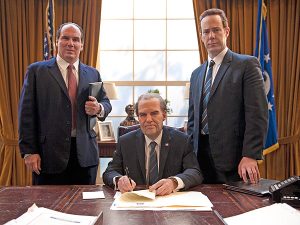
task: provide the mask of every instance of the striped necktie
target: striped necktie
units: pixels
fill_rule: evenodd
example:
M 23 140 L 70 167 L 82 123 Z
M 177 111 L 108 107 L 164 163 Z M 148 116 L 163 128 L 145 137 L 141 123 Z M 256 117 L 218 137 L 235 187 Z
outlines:
M 149 146 L 150 146 L 150 152 L 149 169 L 149 185 L 152 185 L 158 181 L 158 168 L 157 155 L 155 149 L 156 145 L 157 145 L 155 141 L 152 141 Z
M 75 75 L 73 71 L 74 68 L 73 64 L 69 64 L 69 65 L 67 68 L 68 87 L 68 92 L 71 103 L 72 109 L 72 130 L 75 129 L 76 129 L 76 112 L 77 104 L 76 100 L 77 96 L 77 83 Z
M 205 83 L 205 84 L 203 88 L 203 95 L 202 100 L 203 98 L 202 105 L 202 120 L 201 124 L 202 128 L 202 134 L 209 134 L 208 126 L 207 111 L 207 106 L 209 99 L 212 82 L 212 77 L 213 67 L 215 63 L 212 59 L 209 64 L 209 69 L 206 76 Z

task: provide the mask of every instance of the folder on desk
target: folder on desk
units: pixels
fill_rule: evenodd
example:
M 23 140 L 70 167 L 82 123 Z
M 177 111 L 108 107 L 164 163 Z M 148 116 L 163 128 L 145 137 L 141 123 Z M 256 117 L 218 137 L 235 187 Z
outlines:
M 99 92 L 100 92 L 103 85 L 103 82 L 96 82 L 92 83 L 89 83 L 89 96 L 93 96 L 93 97 L 97 98 L 98 94 L 99 96 Z M 92 130 L 96 124 L 97 120 L 96 116 L 88 116 L 88 130 Z
M 257 184 L 252 184 L 249 182 L 246 183 L 243 181 L 230 182 L 225 184 L 224 183 L 225 189 L 235 191 L 244 193 L 258 196 L 262 196 L 270 194 L 269 189 L 270 186 L 278 182 L 277 180 L 273 180 L 261 178 Z

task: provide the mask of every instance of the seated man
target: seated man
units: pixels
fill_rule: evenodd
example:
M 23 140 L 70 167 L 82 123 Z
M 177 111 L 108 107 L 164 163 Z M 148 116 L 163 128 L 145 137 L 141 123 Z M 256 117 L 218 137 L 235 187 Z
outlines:
M 138 185 L 148 185 L 150 191 L 156 191 L 156 195 L 167 195 L 176 190 L 186 190 L 201 183 L 203 179 L 196 157 L 192 150 L 189 137 L 185 134 L 173 128 L 163 126 L 163 122 L 166 118 L 166 106 L 165 102 L 160 95 L 152 93 L 148 93 L 140 96 L 136 105 L 136 112 L 140 125 L 140 129 L 131 132 L 124 135 L 119 138 L 116 152 L 103 175 L 103 180 L 106 185 L 119 190 L 123 193 L 131 191 Z

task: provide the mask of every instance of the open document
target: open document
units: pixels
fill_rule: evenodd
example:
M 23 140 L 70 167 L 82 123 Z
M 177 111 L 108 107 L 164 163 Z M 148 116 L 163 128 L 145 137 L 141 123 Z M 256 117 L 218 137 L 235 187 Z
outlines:
M 277 203 L 270 206 L 268 206 L 250 211 L 236 216 L 225 218 L 226 223 L 229 225 L 269 225 L 267 224 L 274 225 L 299 225 L 300 223 L 300 211 L 299 211 L 288 205 L 284 203 Z
M 91 225 L 95 224 L 102 213 L 97 216 L 86 216 L 70 214 L 60 212 L 41 207 L 37 207 L 34 203 L 28 210 L 28 211 L 21 216 L 16 219 L 10 221 L 5 224 L 6 225 L 69 225 L 73 224 L 80 225 Z
M 192 210 L 211 211 L 212 204 L 208 198 L 200 192 L 195 192 L 191 191 L 187 192 L 178 192 L 165 196 L 157 196 L 153 199 L 153 193 L 148 193 L 147 194 L 148 190 L 144 190 L 143 192 L 139 191 L 128 192 L 124 193 L 116 198 L 111 207 L 112 210 Z

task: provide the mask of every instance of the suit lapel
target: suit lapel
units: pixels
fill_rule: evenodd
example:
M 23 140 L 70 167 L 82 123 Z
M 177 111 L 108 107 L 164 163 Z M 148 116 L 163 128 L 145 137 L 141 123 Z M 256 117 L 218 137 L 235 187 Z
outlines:
M 203 86 L 206 72 L 206 67 L 207 69 L 208 62 L 206 62 L 205 65 L 203 64 L 200 69 L 198 78 L 197 83 L 198 88 L 195 89 L 195 98 L 197 99 L 198 103 L 198 105 L 202 105 L 199 103 L 201 103 L 201 99 Z
M 148 183 L 146 181 L 145 157 L 145 139 L 144 135 L 140 129 L 136 131 L 136 144 L 135 142 L 136 150 L 140 167 L 141 170 L 143 175 L 144 183 Z
M 56 58 L 54 58 L 50 60 L 49 61 L 48 69 L 49 67 L 49 72 L 54 79 L 56 80 L 66 96 L 69 98 L 69 96 L 66 84 L 60 71 L 58 66 L 56 62 Z
M 219 84 L 226 72 L 231 63 L 232 59 L 232 52 L 229 50 L 228 50 L 224 57 L 220 67 L 217 73 L 211 89 L 210 96 L 209 100 L 211 98 L 215 92 Z
M 164 125 L 163 129 L 163 133 L 161 142 L 161 146 L 159 156 L 159 180 L 162 179 L 163 175 L 163 173 L 166 162 L 170 148 L 170 143 L 171 137 L 169 132 L 167 128 Z

